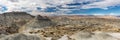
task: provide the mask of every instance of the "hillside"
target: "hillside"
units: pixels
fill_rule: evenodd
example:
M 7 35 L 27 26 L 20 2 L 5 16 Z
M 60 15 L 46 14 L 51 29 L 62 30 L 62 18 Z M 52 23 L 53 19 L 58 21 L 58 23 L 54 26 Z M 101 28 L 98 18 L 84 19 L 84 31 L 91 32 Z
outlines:
M 64 16 L 43 16 L 39 15 L 35 16 L 29 14 L 25 12 L 7 12 L 9 13 L 0 14 L 0 40 L 120 40 L 119 35 L 120 37 L 120 19 L 114 16 L 92 16 L 82 15 L 66 16 L 68 15 Z M 111 17 L 113 18 L 110 18 Z

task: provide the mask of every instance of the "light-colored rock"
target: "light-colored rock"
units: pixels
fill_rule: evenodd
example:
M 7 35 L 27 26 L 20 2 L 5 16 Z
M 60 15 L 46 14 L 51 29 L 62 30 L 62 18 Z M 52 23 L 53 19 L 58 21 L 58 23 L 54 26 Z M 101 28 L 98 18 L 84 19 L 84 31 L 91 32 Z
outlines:
M 59 39 L 57 40 L 69 40 L 68 36 L 66 35 L 63 36 Z
M 20 34 L 15 34 L 4 37 L 0 39 L 1 40 L 44 40 L 44 38 L 42 38 L 37 35 L 30 35 L 24 34 L 18 33 Z
M 111 36 L 112 35 L 107 34 L 102 32 L 103 33 L 99 32 L 101 33 L 97 33 L 85 32 L 79 32 L 69 37 L 73 38 L 71 39 L 80 40 L 120 40 L 116 38 Z
M 31 30 L 38 29 L 50 26 L 55 25 L 54 22 L 53 23 L 50 19 L 37 15 L 39 16 L 37 16 L 32 20 L 20 28 L 19 31 L 20 32 L 27 30 Z

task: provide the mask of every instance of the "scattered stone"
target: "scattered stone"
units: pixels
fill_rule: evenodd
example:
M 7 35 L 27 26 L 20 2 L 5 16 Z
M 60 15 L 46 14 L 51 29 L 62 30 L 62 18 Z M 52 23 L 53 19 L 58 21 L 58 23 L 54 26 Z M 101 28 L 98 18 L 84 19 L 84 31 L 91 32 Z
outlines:
M 120 40 L 116 38 L 115 38 L 108 34 L 104 33 L 97 33 L 85 32 L 80 32 L 76 33 L 73 35 L 69 37 L 72 38 L 76 40 Z
M 36 35 L 30 35 L 24 34 L 18 33 L 20 34 L 15 34 L 4 37 L 0 39 L 1 40 L 44 40 L 44 38 L 42 38 Z
M 116 40 L 120 39 L 120 38 L 113 37 L 110 35 L 106 34 L 107 31 L 108 33 L 111 32 L 116 33 L 114 32 L 120 33 L 120 19 L 112 18 L 113 19 L 108 18 L 110 17 L 104 18 L 93 16 L 55 16 L 51 17 L 50 15 L 50 17 L 38 15 L 39 16 L 33 16 L 25 12 L 6 12 L 8 13 L 0 14 L 0 40 L 44 40 L 44 38 L 46 38 L 50 40 L 50 39 L 53 40 L 59 40 L 57 39 L 62 40 Z M 105 33 L 92 33 L 95 32 L 100 32 L 98 31 L 103 32 Z M 43 36 L 44 37 L 43 39 L 39 36 Z M 28 33 L 28 34 L 24 34 L 24 33 Z M 31 35 L 27 35 L 29 34 L 33 34 Z M 38 35 L 33 35 L 35 34 L 36 34 Z M 47 37 L 52 37 L 50 38 Z

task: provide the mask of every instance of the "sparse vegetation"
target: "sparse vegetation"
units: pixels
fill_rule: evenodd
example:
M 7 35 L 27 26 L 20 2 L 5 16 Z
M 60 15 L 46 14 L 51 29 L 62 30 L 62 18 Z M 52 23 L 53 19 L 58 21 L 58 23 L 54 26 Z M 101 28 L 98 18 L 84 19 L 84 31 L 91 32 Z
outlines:
M 62 36 L 67 35 L 69 36 L 67 37 L 71 40 L 73 39 L 69 37 L 81 31 L 84 32 L 90 32 L 90 33 L 98 31 L 99 33 L 99 31 L 102 32 L 115 32 L 120 33 L 120 26 L 119 28 L 120 24 L 120 19 L 102 18 L 98 18 L 94 16 L 88 16 L 90 17 L 84 16 L 86 17 L 74 16 L 65 16 L 51 17 L 41 16 L 39 15 L 35 17 L 31 15 L 27 14 L 23 12 L 17 12 L 19 13 L 15 12 L 15 13 L 13 12 L 9 12 L 12 14 L 7 13 L 3 14 L 0 15 L 0 36 L 1 34 L 8 35 L 12 35 L 10 34 L 16 35 L 16 33 L 22 33 L 35 34 L 43 36 L 43 38 L 52 37 L 52 39 L 50 40 L 56 40 L 61 38 Z M 22 36 L 24 36 L 23 34 Z M 23 14 L 20 14 L 21 13 Z

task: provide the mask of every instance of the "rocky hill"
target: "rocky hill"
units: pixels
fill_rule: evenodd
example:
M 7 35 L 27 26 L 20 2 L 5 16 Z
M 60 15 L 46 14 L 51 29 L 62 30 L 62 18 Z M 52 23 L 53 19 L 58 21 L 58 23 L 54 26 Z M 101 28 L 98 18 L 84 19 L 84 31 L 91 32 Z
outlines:
M 19 32 L 23 31 L 26 32 L 25 30 L 41 29 L 40 28 L 48 27 L 48 26 L 54 26 L 55 25 L 55 22 L 54 22 L 47 17 L 43 17 L 39 15 L 32 19 L 30 22 L 26 23 L 24 26 L 21 27 L 19 30 Z M 26 29 L 24 30 L 24 29 Z
M 0 15 L 0 25 L 9 27 L 11 24 L 15 23 L 20 23 L 21 25 L 24 24 L 19 22 L 25 21 L 28 21 L 32 19 L 33 18 L 35 17 L 31 15 L 30 15 L 25 12 L 7 12 L 9 13 L 4 13 Z
M 6 13 L 0 14 L 0 31 L 1 29 L 0 34 L 4 33 L 3 34 L 16 33 L 19 28 L 20 27 L 27 23 L 29 21 L 35 17 L 31 15 L 30 15 L 25 12 L 10 12 Z
M 85 16 L 82 15 L 78 16 L 80 15 L 74 16 L 76 15 L 72 16 L 61 16 L 63 15 L 59 16 L 40 16 L 42 15 L 33 16 L 25 12 L 8 12 L 6 13 L 0 14 L 0 40 L 120 40 L 120 26 L 119 28 L 120 24 L 120 19 L 116 17 L 109 18 L 108 16 L 104 17 L 106 16 L 89 16 L 85 15 Z

